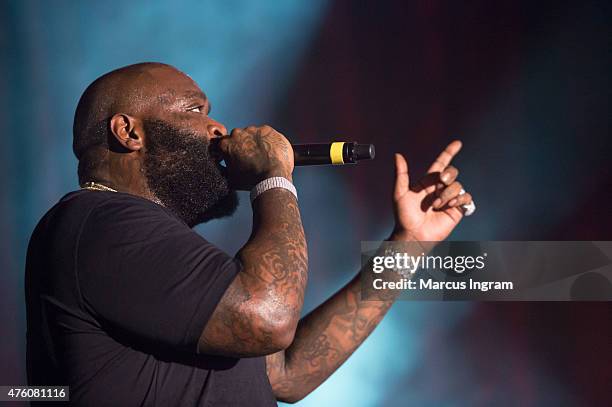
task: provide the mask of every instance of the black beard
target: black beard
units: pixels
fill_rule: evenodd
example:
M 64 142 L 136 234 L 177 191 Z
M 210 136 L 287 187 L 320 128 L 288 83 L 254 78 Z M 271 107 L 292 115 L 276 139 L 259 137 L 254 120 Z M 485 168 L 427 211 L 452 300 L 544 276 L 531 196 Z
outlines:
M 144 171 L 150 189 L 163 204 L 179 216 L 185 223 L 191 227 L 209 220 L 232 215 L 238 206 L 238 197 L 236 192 L 230 188 L 225 169 L 210 156 L 208 138 L 193 132 L 177 129 L 167 122 L 159 120 L 144 120 L 143 125 L 146 136 L 147 149 L 144 161 Z

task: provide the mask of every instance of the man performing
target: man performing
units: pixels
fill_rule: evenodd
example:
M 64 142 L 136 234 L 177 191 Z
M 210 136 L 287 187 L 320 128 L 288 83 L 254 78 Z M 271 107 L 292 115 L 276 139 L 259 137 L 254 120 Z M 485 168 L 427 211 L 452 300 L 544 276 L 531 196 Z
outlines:
M 268 126 L 232 130 L 229 136 L 225 127 L 210 117 L 210 102 L 192 79 L 171 66 L 158 63 L 144 63 L 117 69 L 97 79 L 84 91 L 75 113 L 73 150 L 79 161 L 78 172 L 81 189 L 65 195 L 39 222 L 30 240 L 26 268 L 27 332 L 27 368 L 29 385 L 68 385 L 73 405 L 104 406 L 268 406 L 302 399 L 328 378 L 373 331 L 394 300 L 362 301 L 359 275 L 319 307 L 300 320 L 307 277 L 308 255 L 295 188 L 291 184 L 294 161 L 292 147 L 284 136 Z M 401 154 L 395 156 L 396 177 L 393 198 L 396 225 L 388 240 L 421 242 L 444 240 L 464 216 L 464 206 L 474 204 L 457 180 L 458 170 L 449 164 L 462 145 L 456 140 L 435 160 L 422 182 L 409 184 L 407 163 Z M 231 215 L 237 206 L 236 190 L 252 191 L 253 224 L 251 237 L 233 259 L 192 230 L 195 225 L 219 217 Z

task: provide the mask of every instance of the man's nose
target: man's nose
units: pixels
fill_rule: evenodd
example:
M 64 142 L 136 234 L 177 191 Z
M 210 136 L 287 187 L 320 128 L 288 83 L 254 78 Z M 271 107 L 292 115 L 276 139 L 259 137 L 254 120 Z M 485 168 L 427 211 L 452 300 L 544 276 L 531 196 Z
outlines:
M 210 138 L 219 137 L 221 137 L 227 135 L 227 130 L 224 125 L 215 121 L 212 121 L 211 123 L 207 125 L 207 130 Z

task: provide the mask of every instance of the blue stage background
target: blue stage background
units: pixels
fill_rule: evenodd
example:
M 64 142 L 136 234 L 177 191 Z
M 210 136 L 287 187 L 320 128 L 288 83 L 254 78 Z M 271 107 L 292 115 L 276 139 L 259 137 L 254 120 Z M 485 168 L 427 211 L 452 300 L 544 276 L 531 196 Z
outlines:
M 352 168 L 296 168 L 295 175 L 310 250 L 311 268 L 305 311 L 312 309 L 350 279 L 358 271 L 360 240 L 383 240 L 391 230 L 392 152 L 404 152 L 415 178 L 449 141 L 460 137 L 465 147 L 456 161 L 462 180 L 479 203 L 477 215 L 464 221 L 451 237 L 456 240 L 611 240 L 609 147 L 610 117 L 610 6 L 604 2 L 470 2 L 418 1 L 358 2 L 342 1 L 99 1 L 4 1 L 0 6 L 0 127 L 2 138 L 0 153 L 1 210 L 0 337 L 0 385 L 25 385 L 25 313 L 23 279 L 26 244 L 37 221 L 61 196 L 77 187 L 76 162 L 71 150 L 73 112 L 81 92 L 94 78 L 116 67 L 143 61 L 169 62 L 195 78 L 214 104 L 213 116 L 229 128 L 268 123 L 295 141 L 308 142 L 342 139 L 376 143 L 377 159 Z M 610 308 L 608 304 L 536 304 L 402 303 L 397 303 L 377 330 L 337 373 L 298 406 L 348 405 L 352 406 L 593 405 L 610 400 L 607 390 L 610 374 Z M 199 232 L 232 254 L 246 241 L 250 231 L 250 208 L 244 195 L 236 216 L 199 227 Z

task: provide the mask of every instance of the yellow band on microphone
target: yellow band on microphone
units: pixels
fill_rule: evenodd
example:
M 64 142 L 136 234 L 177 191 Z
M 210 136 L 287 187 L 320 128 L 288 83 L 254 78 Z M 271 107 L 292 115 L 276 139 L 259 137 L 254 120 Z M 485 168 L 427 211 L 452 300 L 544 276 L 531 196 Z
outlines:
M 340 165 L 344 164 L 343 155 L 343 147 L 345 143 L 346 142 L 332 142 L 330 148 L 330 153 L 331 163 L 334 165 Z

